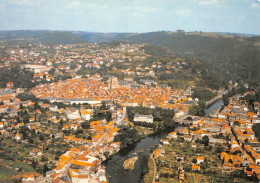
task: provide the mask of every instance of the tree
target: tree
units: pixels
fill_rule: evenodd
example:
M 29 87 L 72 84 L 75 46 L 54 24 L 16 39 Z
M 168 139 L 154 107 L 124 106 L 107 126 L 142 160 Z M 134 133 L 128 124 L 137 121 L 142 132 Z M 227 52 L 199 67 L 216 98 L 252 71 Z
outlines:
M 196 164 L 197 163 L 197 159 L 195 158 L 193 158 L 192 161 L 192 163 Z
M 193 89 L 192 97 L 193 99 L 198 98 L 200 100 L 208 101 L 209 100 L 215 96 L 217 94 L 215 94 L 210 91 L 206 89 L 200 89 L 197 88 Z
M 219 135 L 217 135 L 221 138 L 224 137 L 223 133 L 219 133 Z
M 171 118 L 167 117 L 163 119 L 163 122 L 164 128 L 169 128 L 174 127 L 174 124 Z
M 21 122 L 20 117 L 17 116 L 16 118 L 16 122 L 19 123 Z
M 110 153 L 107 151 L 106 152 L 105 150 L 104 155 L 107 159 Z
M 43 162 L 48 161 L 48 158 L 43 155 L 41 157 L 41 161 Z
M 20 103 L 20 107 L 18 108 L 23 109 L 25 108 L 23 106 L 22 103 Z
M 16 96 L 16 97 L 20 99 L 21 101 L 25 101 L 30 100 L 33 102 L 37 102 L 40 100 L 36 98 L 35 95 L 34 95 L 30 93 L 21 93 Z
M 19 134 L 22 134 L 23 139 L 26 139 L 28 137 L 29 131 L 30 131 L 28 127 L 22 126 L 19 131 Z
M 224 148 L 225 147 L 219 146 L 218 146 L 215 151 L 218 155 L 220 153 L 223 152 Z
M 121 144 L 123 147 L 131 144 L 135 141 L 139 139 L 140 137 L 137 131 L 137 130 L 129 128 L 131 127 L 124 126 L 126 127 L 123 127 L 118 131 L 119 133 L 120 134 L 116 135 L 114 141 L 117 142 L 122 142 L 122 144 Z
M 100 110 L 107 110 L 107 106 L 106 106 L 105 102 L 102 102 L 102 105 L 100 106 Z
M 35 102 L 34 107 L 35 111 L 36 110 L 41 108 L 38 103 L 39 102 Z
M 236 155 L 242 153 L 240 150 L 237 150 L 233 153 Z
M 52 68 L 47 72 L 53 75 L 55 72 L 55 68 Z
M 209 137 L 206 135 L 202 137 L 202 144 L 204 144 L 206 146 L 210 145 L 209 144 Z
M 15 66 L 10 68 L 0 68 L 0 79 L 1 77 L 0 84 L 1 88 L 5 87 L 6 83 L 6 82 L 10 82 L 10 81 L 14 83 L 14 87 L 17 88 L 30 88 L 34 86 L 33 82 L 32 84 L 33 77 L 33 73 L 27 70 L 23 69 L 22 70 L 19 66 Z
M 64 123 L 63 119 L 61 119 L 59 123 L 61 128 L 62 128 Z
M 229 100 L 227 96 L 225 95 L 222 97 L 223 103 L 226 107 L 227 106 L 229 105 Z
M 29 115 L 27 111 L 28 110 L 24 110 L 22 114 L 23 122 L 25 123 L 29 123 Z
M 37 165 L 38 167 L 38 162 L 34 159 L 32 159 L 32 164 L 31 164 L 34 169 L 36 169 Z
M 86 122 L 81 123 L 82 128 L 85 129 L 89 129 L 90 127 L 90 122 L 88 121 L 84 121 Z
M 74 133 L 78 139 L 81 135 L 82 133 L 83 135 L 83 130 L 81 129 L 76 129 L 78 130 Z
M 42 134 L 39 135 L 39 140 L 43 141 L 45 138 L 46 137 Z
M 112 120 L 112 112 L 111 111 L 107 111 L 106 114 L 106 121 L 108 122 Z
M 259 138 L 260 138 L 260 123 L 256 123 L 258 124 L 254 124 L 252 128 L 255 133 L 256 137 Z
M 240 126 L 240 125 L 239 121 L 235 121 L 234 124 L 234 125 L 239 126 Z
M 196 115 L 198 110 L 198 106 L 196 105 L 191 105 L 188 109 L 188 113 L 192 115 Z
M 209 162 L 205 161 L 200 163 L 200 167 L 204 170 L 208 167 L 208 163 Z
M 188 112 L 189 114 L 194 115 L 200 116 L 204 116 L 205 114 L 206 103 L 204 101 L 200 101 L 199 100 L 198 105 L 193 105 L 189 107 Z
M 213 147 L 212 145 L 209 145 L 208 148 L 209 151 L 212 151 Z
M 46 172 L 49 171 L 49 168 L 46 163 L 45 163 L 42 169 L 43 176 L 45 177 L 46 176 Z

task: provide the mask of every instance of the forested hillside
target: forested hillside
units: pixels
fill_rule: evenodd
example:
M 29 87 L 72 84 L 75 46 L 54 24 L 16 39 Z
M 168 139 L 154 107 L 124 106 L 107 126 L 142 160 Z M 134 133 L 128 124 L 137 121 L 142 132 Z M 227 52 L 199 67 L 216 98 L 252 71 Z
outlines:
M 33 82 L 32 84 L 33 77 L 33 73 L 29 71 L 25 70 L 22 70 L 20 67 L 16 66 L 10 69 L 6 68 L 0 68 L 0 88 L 5 88 L 7 82 L 13 82 L 15 88 L 30 88 L 34 86 L 36 85 Z
M 72 44 L 85 43 L 86 41 L 80 37 L 76 35 L 69 32 L 50 32 L 52 33 L 47 33 L 41 36 L 40 38 L 43 43 L 48 44 Z
M 0 31 L 0 40 L 5 40 L 20 39 L 22 38 L 27 40 L 36 40 L 40 41 L 45 44 L 75 44 L 88 42 L 86 40 L 70 32 L 64 31 L 40 31 L 20 30 L 18 31 Z
M 210 33 L 206 34 L 198 33 L 194 34 L 181 32 L 150 32 L 152 33 L 136 34 L 121 34 L 113 39 L 118 40 L 134 43 L 147 43 L 167 47 L 172 50 L 178 56 L 194 58 L 198 59 L 210 67 L 212 67 L 218 71 L 220 75 L 227 79 L 232 79 L 238 81 L 242 80 L 252 85 L 257 86 L 260 75 L 259 71 L 260 67 L 259 37 L 239 37 L 234 35 L 216 34 Z

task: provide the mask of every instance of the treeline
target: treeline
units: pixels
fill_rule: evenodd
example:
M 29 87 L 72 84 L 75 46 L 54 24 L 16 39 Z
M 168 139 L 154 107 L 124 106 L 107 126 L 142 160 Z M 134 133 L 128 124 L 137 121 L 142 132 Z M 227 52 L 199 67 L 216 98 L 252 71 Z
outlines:
M 174 110 L 158 108 L 153 109 L 145 107 L 140 106 L 138 107 L 127 107 L 127 111 L 128 119 L 131 121 L 133 121 L 134 117 L 135 114 L 150 115 L 154 116 L 153 117 L 154 122 L 161 122 L 159 127 L 158 128 L 160 129 L 164 129 L 173 127 L 175 125 L 172 120 L 175 114 Z M 150 125 L 145 123 L 141 124 L 140 125 L 140 126 L 153 127 L 154 127 L 154 125 Z M 136 125 L 140 124 L 135 122 Z
M 258 124 L 254 124 L 252 128 L 252 129 L 255 133 L 255 135 L 260 141 L 260 123 L 256 123 Z
M 232 79 L 236 81 L 244 80 L 254 86 L 258 86 L 258 78 L 260 78 L 260 72 L 258 72 L 260 68 L 259 59 L 260 53 L 257 44 L 259 41 L 259 37 L 253 38 L 243 38 L 235 36 L 223 37 L 225 36 L 215 36 L 208 33 L 206 36 L 205 32 L 203 35 L 199 33 L 193 35 L 189 34 L 181 33 L 159 32 L 153 32 L 149 33 L 137 34 L 132 35 L 126 34 L 121 34 L 113 39 L 118 40 L 126 41 L 132 43 L 148 43 L 154 45 L 161 46 L 165 46 L 174 51 L 177 56 L 193 58 L 197 59 L 201 61 L 209 67 L 211 67 L 218 71 L 216 74 L 228 80 Z
M 18 98 L 22 101 L 32 100 L 30 101 L 37 103 L 40 101 L 44 103 L 49 103 L 47 104 L 51 103 L 49 101 L 45 99 L 41 99 L 37 98 L 34 94 L 30 93 L 19 93 L 17 96 L 16 94 L 16 98 Z
M 158 108 L 153 109 L 145 107 L 139 106 L 137 107 L 127 107 L 127 114 L 130 121 L 133 121 L 134 115 L 137 114 L 148 115 L 152 115 L 154 119 L 154 121 L 161 121 L 166 118 L 170 118 L 171 119 L 173 118 L 175 114 L 174 110 Z
M 86 41 L 82 38 L 72 33 L 68 32 L 48 32 L 44 34 L 40 36 L 39 36 L 41 41 L 45 44 L 50 44 L 54 45 L 61 44 L 75 44 L 84 43 L 88 42 Z
M 114 141 L 117 142 L 121 142 L 121 147 L 125 147 L 132 144 L 134 142 L 140 139 L 140 135 L 139 135 L 137 130 L 135 129 L 133 129 L 127 126 L 124 126 L 126 127 L 122 127 L 118 132 L 118 135 L 116 135 Z
M 33 73 L 27 70 L 23 69 L 22 70 L 19 66 L 15 66 L 10 68 L 0 68 L 0 87 L 5 89 L 7 81 L 8 82 L 13 82 L 15 88 L 31 88 L 35 86 L 35 85 L 32 81 L 34 77 L 33 78 Z
M 215 94 L 217 93 L 213 93 L 212 91 L 206 89 L 202 89 L 194 88 L 193 90 L 192 97 L 193 99 L 198 98 L 200 100 L 208 101 L 217 95 Z
M 86 43 L 87 41 L 80 37 L 70 32 L 64 31 L 39 31 L 23 30 L 20 30 L 16 31 L 1 31 L 0 33 L 1 37 L 0 39 L 11 39 L 9 40 L 22 38 L 27 39 L 33 39 L 42 41 L 45 44 L 51 44 L 55 45 L 62 44 L 73 44 Z
M 166 57 L 174 57 L 174 55 L 175 55 L 173 51 L 172 51 L 167 48 L 162 47 L 160 46 L 150 45 L 146 45 L 142 47 L 140 47 L 140 50 L 144 50 L 145 52 L 146 53 L 153 56 Z
M 191 105 L 188 110 L 188 113 L 192 115 L 201 116 L 203 116 L 201 117 L 205 116 L 205 113 L 206 105 L 205 101 L 199 100 L 198 104 Z
M 236 88 L 238 89 L 233 88 L 231 89 L 232 90 L 222 96 L 222 99 L 225 106 L 229 105 L 229 100 L 228 98 L 233 96 L 237 94 L 242 94 L 246 92 L 247 91 L 249 90 L 242 85 L 240 85 Z

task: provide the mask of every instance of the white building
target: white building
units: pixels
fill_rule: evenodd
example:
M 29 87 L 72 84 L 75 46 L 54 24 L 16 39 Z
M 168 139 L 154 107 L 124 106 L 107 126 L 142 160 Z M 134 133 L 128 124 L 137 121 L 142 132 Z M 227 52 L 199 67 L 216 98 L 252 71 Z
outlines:
M 91 105 L 100 104 L 102 103 L 101 100 L 95 100 L 91 98 L 87 99 L 71 99 L 69 100 L 71 104 L 82 104 L 87 103 Z
M 27 64 L 22 66 L 21 67 L 21 68 L 25 68 L 35 73 L 40 73 L 47 72 L 54 67 L 50 66 L 40 65 L 35 65 Z
M 69 119 L 74 120 L 80 118 L 80 114 L 78 109 L 76 108 L 72 108 L 68 110 L 65 110 L 64 112 L 67 116 Z
M 135 122 L 142 122 L 153 123 L 153 116 L 151 115 L 143 115 L 135 114 L 134 119 Z
M 69 172 L 71 179 L 72 183 L 89 183 L 89 173 L 88 171 L 80 170 L 74 170 L 70 169 Z
M 80 111 L 81 113 L 81 118 L 84 120 L 90 120 L 91 116 L 90 112 L 86 110 L 82 110 Z

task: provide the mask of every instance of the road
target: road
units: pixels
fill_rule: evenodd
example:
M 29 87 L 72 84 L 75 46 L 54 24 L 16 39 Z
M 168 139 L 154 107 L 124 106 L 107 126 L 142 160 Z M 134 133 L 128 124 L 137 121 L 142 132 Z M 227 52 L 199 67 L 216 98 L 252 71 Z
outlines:
M 90 150 L 94 148 L 96 148 L 96 146 L 97 146 L 101 143 L 108 133 L 109 132 L 105 132 L 98 140 L 96 143 L 92 143 L 89 147 L 89 151 Z M 70 183 L 71 183 L 71 181 L 69 177 L 69 170 L 70 166 L 69 165 L 66 171 L 64 171 L 63 176 L 66 176 L 68 178 Z M 125 118 L 125 114 L 123 114 L 117 121 L 123 120 Z M 76 156 L 69 162 L 71 163 L 78 157 Z M 111 127 L 110 132 L 112 129 Z
M 120 125 L 118 124 L 122 124 L 120 123 L 125 119 L 126 115 L 125 111 L 123 114 L 118 117 L 118 119 L 116 119 L 115 125 L 116 123 L 118 127 Z
M 150 156 L 151 160 L 152 159 L 154 167 L 154 172 L 153 179 L 152 183 L 156 183 L 155 182 L 157 171 L 157 169 L 153 155 L 153 152 Z
M 92 143 L 89 147 L 89 151 L 90 150 L 94 148 L 96 148 L 96 146 L 98 146 L 103 140 L 107 134 L 109 132 L 105 132 L 98 140 L 96 143 Z M 126 113 L 122 113 L 124 114 L 120 115 L 116 121 L 116 124 L 119 124 L 125 119 Z M 69 177 L 69 170 L 70 166 L 68 166 L 68 168 L 64 171 L 63 176 L 66 176 L 68 179 L 70 183 L 71 183 L 71 179 Z M 70 162 L 71 164 L 77 157 L 76 155 L 75 158 L 74 156 Z M 110 132 L 112 129 L 111 127 Z

